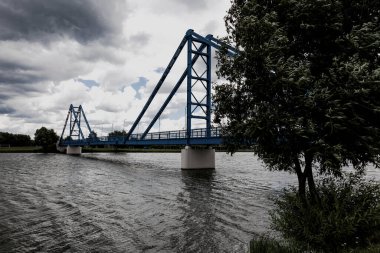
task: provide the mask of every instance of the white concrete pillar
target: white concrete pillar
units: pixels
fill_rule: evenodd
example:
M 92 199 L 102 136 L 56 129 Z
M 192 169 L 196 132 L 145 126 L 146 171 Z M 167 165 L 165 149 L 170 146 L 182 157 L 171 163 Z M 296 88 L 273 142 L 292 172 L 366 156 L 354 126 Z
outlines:
M 82 152 L 82 147 L 78 146 L 67 146 L 66 153 L 66 154 L 73 155 L 80 155 Z
M 210 147 L 211 148 L 203 149 L 194 149 L 188 146 L 187 146 L 183 149 L 181 149 L 181 169 L 215 169 L 215 150 Z

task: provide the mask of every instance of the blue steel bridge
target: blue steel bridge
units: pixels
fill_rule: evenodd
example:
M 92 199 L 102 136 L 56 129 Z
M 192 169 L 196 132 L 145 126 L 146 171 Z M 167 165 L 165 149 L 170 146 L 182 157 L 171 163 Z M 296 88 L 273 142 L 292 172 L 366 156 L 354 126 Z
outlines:
M 81 105 L 77 106 L 70 105 L 63 129 L 57 146 L 64 147 L 95 146 L 104 145 L 122 146 L 129 145 L 138 146 L 164 145 L 207 146 L 218 145 L 222 143 L 221 129 L 213 127 L 211 122 L 212 102 L 212 82 L 211 78 L 212 74 L 212 57 L 211 53 L 212 48 L 220 50 L 232 57 L 238 53 L 236 49 L 211 36 L 213 35 L 202 36 L 196 33 L 192 30 L 188 30 L 179 45 L 153 91 L 137 118 L 128 132 L 122 136 L 114 136 L 98 137 L 92 129 Z M 182 84 L 186 84 L 186 130 L 151 132 L 150 131 Z M 145 130 L 140 133 L 134 133 L 136 128 L 155 97 L 158 93 L 161 87 L 184 48 L 186 48 L 187 58 L 187 64 L 181 76 Z M 203 122 L 205 128 L 192 128 L 194 120 Z M 90 134 L 86 137 L 83 132 L 84 127 Z
M 107 145 L 118 146 L 122 145 L 135 146 L 150 146 L 157 145 L 161 146 L 170 145 L 178 145 L 182 146 L 197 145 L 217 145 L 222 144 L 221 128 L 212 128 L 209 136 L 207 135 L 207 131 L 206 127 L 201 129 L 192 129 L 191 134 L 189 139 L 186 130 L 167 131 L 148 133 L 143 139 L 141 134 L 133 134 L 128 137 L 130 138 L 125 137 L 128 135 L 118 136 L 110 136 L 92 137 L 84 138 L 73 140 L 65 140 L 61 141 L 61 146 L 96 146 Z

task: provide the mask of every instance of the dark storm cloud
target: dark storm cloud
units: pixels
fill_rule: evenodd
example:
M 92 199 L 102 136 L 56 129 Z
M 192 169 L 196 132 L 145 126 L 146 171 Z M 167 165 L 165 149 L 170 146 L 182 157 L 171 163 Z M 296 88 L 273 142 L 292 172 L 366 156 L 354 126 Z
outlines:
M 22 70 L 31 69 L 31 67 L 21 63 L 17 63 L 1 59 L 0 60 L 0 69 L 5 71 L 6 70 Z
M 26 73 L 22 73 L 22 71 L 14 70 L 10 71 L 4 70 L 0 68 L 0 84 L 31 84 L 39 82 L 45 80 L 41 76 L 33 74 Z
M 33 92 L 43 92 L 46 87 L 41 82 L 57 82 L 74 78 L 89 71 L 87 65 L 100 60 L 115 62 L 120 61 L 113 53 L 113 47 L 117 48 L 122 40 L 122 23 L 127 16 L 126 1 L 122 0 L 115 0 L 111 1 L 101 0 L 0 0 L 0 53 L 0 94 L 8 96 Z M 74 47 L 70 48 L 70 41 L 76 41 L 82 45 L 82 49 L 76 52 Z M 63 53 L 59 51 L 62 47 L 70 50 Z
M 21 40 L 46 42 L 52 40 L 65 36 L 71 37 L 81 43 L 86 43 L 90 41 L 101 39 L 121 32 L 121 24 L 124 14 L 124 8 L 120 8 L 124 1 L 116 1 L 66 0 L 2 0 L 0 3 L 0 40 Z
M 8 99 L 21 94 L 27 94 L 29 98 L 30 97 L 40 96 L 42 92 L 46 91 L 46 85 L 45 83 L 36 85 L 31 85 L 28 83 L 14 85 L 12 84 L 2 84 L 0 81 L 0 92 L 4 99 Z
M 0 114 L 8 114 L 16 112 L 17 111 L 13 108 L 6 105 L 4 105 L 0 104 Z
M 44 79 L 40 76 L 34 73 L 37 69 L 34 67 L 25 65 L 24 63 L 20 62 L 13 62 L 8 60 L 0 59 L 0 84 L 23 84 L 34 83 L 42 81 Z
M 5 100 L 10 98 L 10 96 L 5 94 L 0 94 L 0 101 Z

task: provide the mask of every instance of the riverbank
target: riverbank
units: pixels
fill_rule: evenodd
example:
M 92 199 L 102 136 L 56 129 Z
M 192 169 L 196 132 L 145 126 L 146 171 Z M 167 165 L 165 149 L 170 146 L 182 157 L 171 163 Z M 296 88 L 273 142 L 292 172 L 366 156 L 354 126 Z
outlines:
M 24 147 L 0 147 L 0 153 L 42 153 L 43 151 L 41 147 L 37 146 L 26 146 Z
M 249 253 L 260 253 L 264 252 L 279 253 L 302 253 L 305 252 L 301 250 L 297 247 L 293 245 L 289 245 L 285 242 L 277 241 L 275 239 L 271 239 L 266 237 L 259 237 L 259 238 L 251 240 L 250 243 Z M 353 249 L 349 249 L 341 251 L 341 253 L 379 253 L 380 251 L 380 244 L 375 244 L 377 245 L 372 245 L 367 248 L 363 249 L 361 248 Z

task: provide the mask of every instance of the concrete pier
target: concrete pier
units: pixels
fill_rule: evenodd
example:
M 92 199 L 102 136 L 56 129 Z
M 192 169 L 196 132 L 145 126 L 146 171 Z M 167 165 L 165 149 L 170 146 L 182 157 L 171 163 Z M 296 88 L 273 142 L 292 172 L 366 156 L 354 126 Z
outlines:
M 73 155 L 80 155 L 82 152 L 82 147 L 78 146 L 67 146 L 66 150 L 66 154 Z
M 211 148 L 203 149 L 194 149 L 189 146 L 187 146 L 183 149 L 181 149 L 181 169 L 215 169 L 215 150 L 210 147 Z

